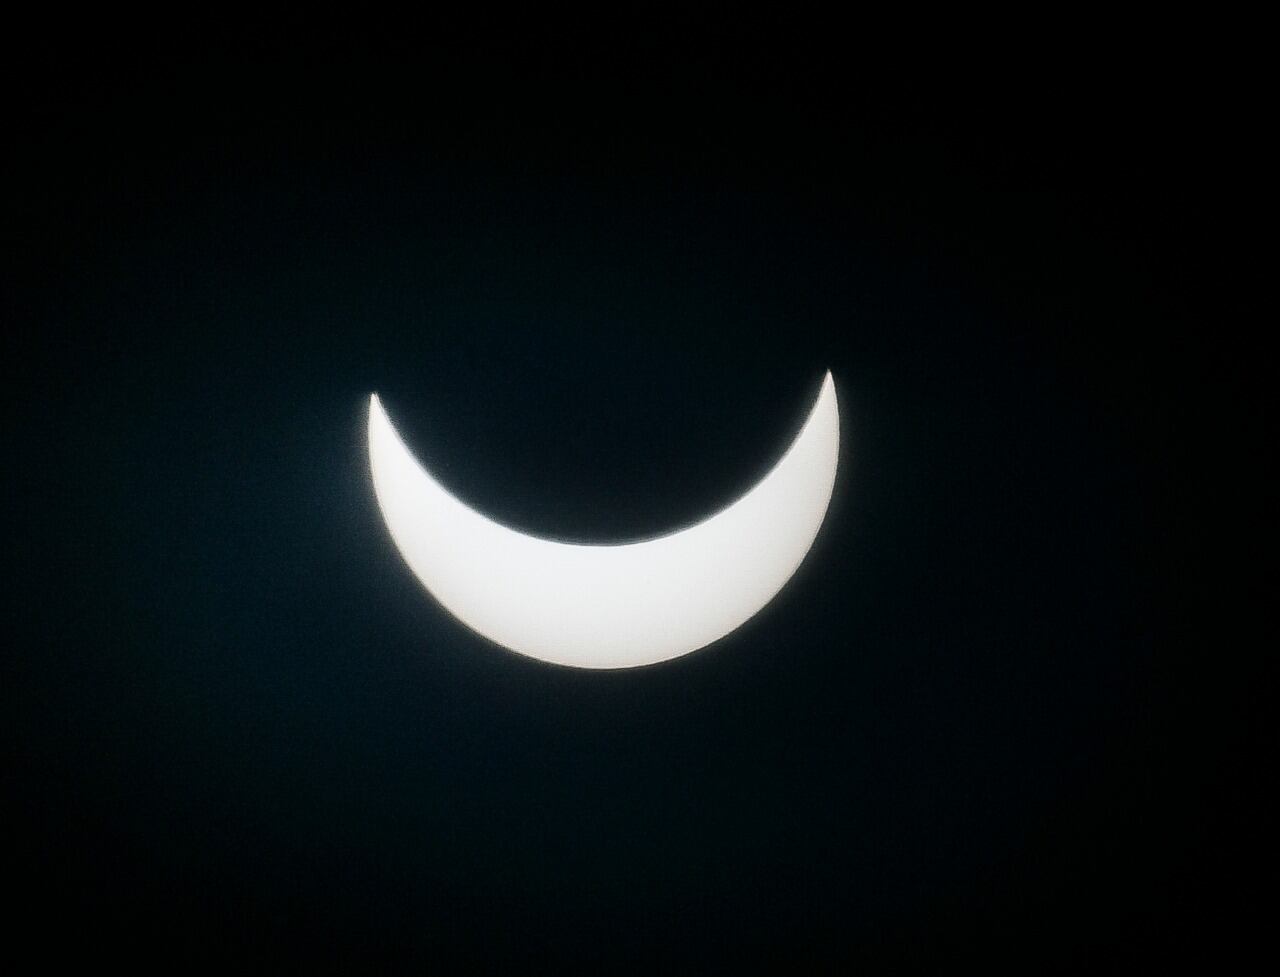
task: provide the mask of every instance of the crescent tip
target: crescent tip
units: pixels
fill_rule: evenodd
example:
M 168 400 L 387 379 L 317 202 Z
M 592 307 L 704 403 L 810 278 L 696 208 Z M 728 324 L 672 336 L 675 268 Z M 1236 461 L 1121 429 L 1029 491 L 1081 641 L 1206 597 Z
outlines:
M 819 400 L 829 396 L 834 398 L 835 394 L 834 380 L 831 371 L 827 369 L 822 383 L 819 395 Z

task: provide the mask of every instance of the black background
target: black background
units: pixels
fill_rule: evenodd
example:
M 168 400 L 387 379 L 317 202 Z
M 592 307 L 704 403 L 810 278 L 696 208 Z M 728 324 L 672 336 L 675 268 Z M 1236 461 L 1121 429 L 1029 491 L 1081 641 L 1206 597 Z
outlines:
M 14 502 L 12 650 L 5 655 L 5 877 L 19 904 L 5 922 L 12 951 L 165 969 L 345 966 L 710 967 L 801 973 L 852 965 L 935 972 L 971 965 L 1130 971 L 1195 952 L 1220 956 L 1250 938 L 1245 746 L 1261 726 L 1223 584 L 1203 582 L 1221 517 L 1254 493 L 1261 391 L 1243 380 L 1245 306 L 1230 224 L 1247 218 L 1247 65 L 1225 74 L 1204 58 L 1079 50 L 1046 65 L 869 66 L 878 41 L 719 29 L 574 45 L 556 33 L 379 49 L 330 40 L 212 43 L 198 33 L 124 49 L 33 37 L 14 67 L 4 194 L 8 275 L 5 429 Z M 765 612 L 709 649 L 652 668 L 603 674 L 557 668 L 510 654 L 467 632 L 424 594 L 391 545 L 371 493 L 362 434 L 368 394 L 377 389 L 409 444 L 456 494 L 497 519 L 538 534 L 585 541 L 647 537 L 713 511 L 763 474 L 797 429 L 827 368 L 841 396 L 844 437 L 834 504 L 804 567 Z

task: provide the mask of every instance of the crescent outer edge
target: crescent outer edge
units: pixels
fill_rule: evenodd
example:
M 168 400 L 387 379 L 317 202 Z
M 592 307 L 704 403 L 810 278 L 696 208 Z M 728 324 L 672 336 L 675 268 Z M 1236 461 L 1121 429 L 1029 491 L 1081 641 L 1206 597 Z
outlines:
M 488 519 L 450 494 L 413 456 L 392 425 L 376 393 L 370 399 L 368 430 L 371 472 L 378 504 L 396 546 L 420 582 L 448 611 L 477 633 L 511 650 L 552 663 L 587 668 L 624 668 L 656 663 L 694 651 L 730 633 L 768 604 L 801 564 L 823 522 L 833 490 L 839 450 L 839 416 L 834 384 L 829 371 L 803 428 L 770 472 L 737 500 L 696 525 L 646 541 L 613 545 L 568 544 L 527 535 Z

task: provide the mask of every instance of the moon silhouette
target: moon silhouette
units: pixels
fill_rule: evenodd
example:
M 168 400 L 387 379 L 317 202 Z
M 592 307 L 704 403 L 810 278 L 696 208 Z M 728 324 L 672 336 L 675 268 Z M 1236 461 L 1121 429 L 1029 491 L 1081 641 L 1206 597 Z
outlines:
M 395 430 L 376 393 L 370 397 L 368 424 L 370 464 L 376 497 L 390 534 L 408 566 L 440 604 L 469 628 L 505 648 L 546 662 L 583 668 L 614 669 L 648 665 L 687 654 L 731 633 L 768 604 L 799 567 L 823 523 L 834 486 L 839 446 L 839 416 L 834 384 L 829 371 L 802 429 L 774 467 L 751 489 L 719 512 L 690 527 L 640 542 L 596 545 L 571 544 L 530 536 L 490 520 L 451 495 L 414 457 Z

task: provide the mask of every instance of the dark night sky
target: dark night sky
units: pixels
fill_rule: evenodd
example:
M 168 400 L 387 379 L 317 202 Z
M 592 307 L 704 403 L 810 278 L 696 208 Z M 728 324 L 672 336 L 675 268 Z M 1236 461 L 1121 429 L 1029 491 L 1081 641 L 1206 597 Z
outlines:
M 464 46 L 447 56 L 356 56 L 332 41 L 207 52 L 190 37 L 163 56 L 73 58 L 54 41 L 35 45 L 17 66 L 5 183 L 7 443 L 16 524 L 3 685 L 5 877 L 21 898 L 6 941 L 21 951 L 141 966 L 489 963 L 502 967 L 721 966 L 802 973 L 850 964 L 938 973 L 966 964 L 1140 972 L 1160 958 L 1239 943 L 1251 928 L 1232 844 L 1249 825 L 1239 752 L 1258 716 L 1228 634 L 1203 643 L 1195 571 L 1211 548 L 1207 520 L 1249 495 L 1260 395 L 1233 379 L 1242 356 L 1217 281 L 1228 262 L 1219 221 L 1236 203 L 1227 92 L 1170 63 L 969 83 L 845 67 L 862 56 L 830 43 L 795 47 L 767 35 L 671 46 L 619 41 L 571 64 L 538 44 Z M 795 431 L 828 367 L 840 387 L 845 435 L 834 504 L 805 566 L 766 611 L 713 647 L 654 668 L 605 674 L 555 668 L 502 651 L 459 626 L 424 593 L 393 549 L 373 499 L 362 437 L 368 393 L 379 391 L 413 449 L 462 499 L 522 530 L 583 541 L 645 537 L 709 513 L 760 477 Z M 1208 511 L 1204 472 L 1234 465 L 1240 489 Z M 1219 413 L 1228 384 L 1243 407 L 1230 425 Z

